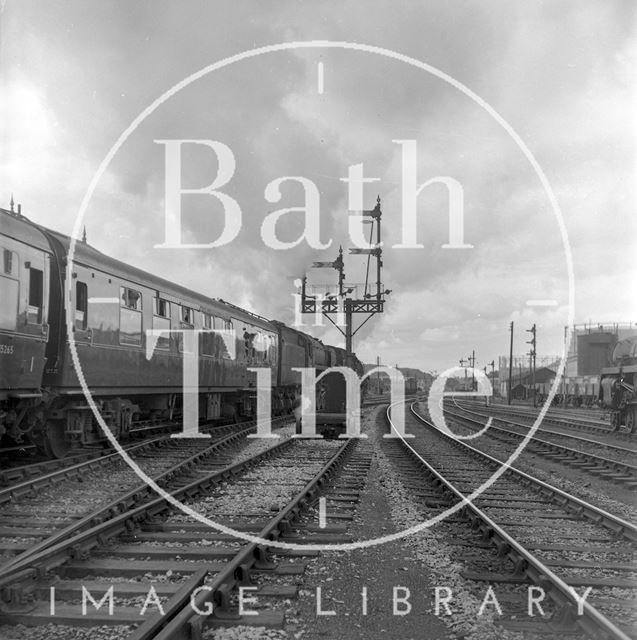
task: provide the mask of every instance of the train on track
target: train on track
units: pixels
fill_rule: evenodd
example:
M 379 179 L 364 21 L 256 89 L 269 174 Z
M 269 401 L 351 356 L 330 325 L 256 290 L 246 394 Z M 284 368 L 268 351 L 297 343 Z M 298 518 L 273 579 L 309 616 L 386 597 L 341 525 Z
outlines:
M 611 426 L 615 429 L 619 429 L 622 424 L 626 426 L 631 433 L 637 429 L 637 335 L 618 342 L 614 348 L 612 357 L 613 366 L 602 369 L 600 380 L 600 405 L 610 409 Z
M 0 251 L 2 258 L 0 285 L 0 438 L 13 443 L 32 443 L 51 457 L 64 457 L 70 448 L 94 445 L 104 437 L 81 390 L 70 349 L 66 313 L 74 314 L 70 320 L 82 374 L 105 422 L 116 437 L 125 439 L 136 420 L 178 420 L 182 410 L 184 349 L 190 349 L 182 333 L 168 330 L 215 329 L 218 333 L 201 333 L 199 347 L 199 416 L 206 421 L 250 419 L 256 415 L 256 375 L 249 367 L 271 369 L 273 415 L 290 413 L 297 401 L 301 377 L 294 367 L 314 367 L 318 373 L 332 366 L 349 366 L 362 376 L 364 368 L 355 355 L 348 357 L 344 349 L 334 347 L 282 323 L 269 320 L 224 301 L 205 296 L 107 256 L 89 245 L 84 239 L 75 243 L 71 284 L 66 282 L 66 270 L 71 238 L 30 221 L 18 211 L 0 209 Z M 166 332 L 157 337 L 151 358 L 146 357 L 147 329 Z M 223 335 L 234 335 L 234 350 Z

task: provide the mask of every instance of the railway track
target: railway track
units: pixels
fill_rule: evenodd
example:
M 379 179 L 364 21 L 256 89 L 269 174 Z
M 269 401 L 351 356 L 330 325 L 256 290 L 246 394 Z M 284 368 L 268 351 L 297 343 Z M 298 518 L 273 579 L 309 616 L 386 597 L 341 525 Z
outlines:
M 549 408 L 542 420 L 543 424 L 548 424 L 566 429 L 601 434 L 608 438 L 623 442 L 633 440 L 635 434 L 623 428 L 619 430 L 613 430 L 608 420 L 590 418 L 573 413 L 557 412 L 553 409 Z M 539 416 L 539 409 L 531 408 L 524 408 L 517 406 L 508 406 L 493 404 L 488 407 L 493 415 L 499 415 L 520 418 L 533 421 Z M 469 405 L 474 403 L 462 403 Z
M 121 458 L 119 452 L 90 460 L 12 485 L 0 491 L 0 573 L 34 552 L 50 546 L 56 542 L 126 510 L 129 505 L 151 494 L 151 490 Z M 157 438 L 145 443 L 129 446 L 127 452 L 137 465 L 160 486 L 175 480 L 181 474 L 188 473 L 194 465 L 224 466 L 232 448 L 236 448 L 255 427 L 253 421 L 238 428 L 224 427 L 215 432 L 213 438 L 204 445 L 201 440 Z M 289 418 L 280 418 L 278 424 L 289 422 Z
M 198 638 L 205 624 L 238 624 L 237 587 L 254 584 L 260 599 L 295 597 L 297 590 L 295 584 L 284 586 L 268 580 L 268 576 L 293 578 L 304 570 L 294 558 L 315 555 L 316 551 L 277 549 L 274 557 L 260 543 L 264 540 L 321 543 L 346 541 L 343 525 L 320 526 L 312 509 L 320 491 L 331 491 L 340 509 L 331 511 L 330 519 L 351 519 L 350 507 L 362 485 L 371 460 L 355 453 L 356 441 L 310 441 L 287 439 L 271 447 L 270 441 L 254 440 L 250 445 L 241 460 L 223 468 L 204 472 L 197 468 L 170 486 L 171 497 L 188 502 L 190 507 L 235 530 L 259 537 L 246 542 L 219 532 L 177 511 L 164 496 L 129 506 L 125 512 L 32 555 L 0 580 L 2 602 L 0 624 L 61 625 L 58 637 L 68 637 L 69 625 L 109 625 L 112 638 Z M 113 614 L 92 607 L 89 615 L 82 615 L 83 588 L 101 597 L 112 588 Z M 257 621 L 246 615 L 244 624 L 272 624 L 279 615 L 272 605 Z M 140 607 L 152 600 L 140 618 Z M 52 614 L 52 589 L 55 610 Z
M 631 463 L 636 459 L 637 449 L 618 446 L 605 442 L 543 428 L 539 428 L 528 442 L 527 449 L 557 462 L 572 466 L 596 476 L 633 488 L 637 487 L 637 466 Z M 518 443 L 528 435 L 530 425 L 517 423 L 510 419 L 494 418 L 485 436 Z M 457 404 L 457 411 L 445 407 L 445 415 L 470 426 L 470 430 L 478 431 L 485 426 L 485 421 L 489 417 L 488 412 L 478 411 Z
M 440 431 L 418 412 L 412 404 L 408 431 L 417 435 L 413 440 L 388 441 L 387 451 L 405 485 L 423 501 L 428 517 L 439 516 L 455 504 L 462 503 L 457 512 L 443 524 L 443 531 L 452 539 L 464 568 L 463 575 L 484 589 L 491 585 L 508 609 L 516 611 L 518 618 L 499 621 L 505 629 L 533 634 L 548 633 L 561 636 L 575 634 L 627 640 L 637 632 L 637 612 L 633 604 L 637 582 L 635 551 L 637 527 L 580 499 L 512 467 L 503 468 L 501 461 Z M 532 594 L 545 597 L 541 602 L 545 615 L 534 609 L 535 617 L 528 617 L 529 585 L 542 589 Z M 501 476 L 480 494 L 473 493 L 500 468 Z M 386 416 L 391 425 L 390 409 Z
M 44 474 L 69 465 L 110 454 L 112 450 L 108 442 L 104 441 L 91 447 L 81 448 L 71 448 L 67 454 L 61 457 L 44 456 L 33 443 L 0 448 L 2 467 L 0 469 L 0 486 L 5 486 L 10 483 L 32 476 Z M 177 420 L 166 421 L 147 420 L 135 422 L 129 433 L 131 443 L 150 438 L 152 436 L 169 434 L 178 430 L 181 422 Z M 223 427 L 212 427 L 216 429 L 231 429 L 236 425 L 230 424 Z M 202 425 L 204 432 L 206 427 Z
M 114 451 L 109 447 L 101 447 L 93 449 L 84 449 L 66 457 L 38 460 L 32 463 L 10 466 L 0 469 L 0 496 L 4 495 L 13 487 L 17 488 L 23 482 L 25 488 L 33 484 L 45 485 L 47 481 L 56 482 L 58 478 L 63 478 L 66 471 L 74 475 L 79 470 L 84 470 L 100 463 L 96 462 L 99 458 L 103 461 L 114 460 L 119 457 L 119 453 Z M 143 427 L 133 430 L 136 440 L 141 438 L 140 442 L 131 442 L 122 446 L 125 451 L 133 451 L 145 446 L 170 441 L 170 432 L 176 430 L 176 425 L 171 424 L 169 429 L 166 424 L 160 428 L 156 424 L 151 427 Z M 201 426 L 201 431 L 218 437 L 254 425 L 254 421 L 247 421 L 243 423 L 237 423 L 219 426 Z M 161 437 L 154 437 L 158 431 Z M 0 505 L 5 501 L 0 497 Z M 282 419 L 277 419 L 279 424 Z

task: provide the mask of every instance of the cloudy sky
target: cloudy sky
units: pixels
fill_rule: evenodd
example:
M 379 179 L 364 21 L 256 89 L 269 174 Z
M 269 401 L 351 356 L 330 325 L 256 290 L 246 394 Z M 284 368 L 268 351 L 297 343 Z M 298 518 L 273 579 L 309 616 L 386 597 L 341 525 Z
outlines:
M 441 371 L 476 350 L 479 367 L 508 351 L 508 322 L 516 321 L 516 353 L 526 351 L 522 329 L 538 324 L 539 353 L 558 353 L 568 315 L 567 260 L 557 218 L 537 173 L 508 132 L 478 103 L 439 76 L 395 58 L 351 48 L 317 47 L 282 50 L 245 59 L 204 75 L 161 103 L 124 142 L 102 175 L 84 218 L 90 243 L 105 252 L 214 297 L 227 299 L 268 317 L 293 322 L 293 280 L 307 272 L 311 283 L 335 282 L 335 271 L 310 269 L 312 260 L 334 260 L 339 244 L 349 248 L 347 168 L 362 163 L 366 177 L 379 179 L 364 186 L 364 207 L 372 208 L 379 194 L 382 200 L 385 287 L 392 290 L 384 314 L 369 321 L 354 340 L 361 358 Z M 12 193 L 30 219 L 69 234 L 93 174 L 124 130 L 152 103 L 179 82 L 211 64 L 256 47 L 298 41 L 327 40 L 375 46 L 425 63 L 470 89 L 502 117 L 524 142 L 546 175 L 560 206 L 573 258 L 575 290 L 574 322 L 637 322 L 635 113 L 636 19 L 634 2 L 573 0 L 562 2 L 323 2 L 107 2 L 90 0 L 39 2 L 7 0 L 0 15 L 0 206 L 7 207 Z M 241 231 L 227 246 L 204 249 L 155 249 L 165 241 L 165 147 L 156 140 L 217 140 L 231 149 L 236 164 L 233 177 L 220 190 L 236 200 L 241 210 Z M 442 249 L 449 240 L 449 195 L 444 185 L 434 182 L 418 195 L 416 248 L 394 247 L 403 239 L 402 146 L 394 140 L 413 140 L 417 150 L 417 186 L 433 178 L 451 178 L 463 188 L 465 249 Z M 277 179 L 296 176 L 312 182 L 319 196 L 320 240 L 330 248 L 314 250 L 306 241 L 289 250 L 274 250 L 261 239 L 261 224 L 276 210 L 306 206 L 301 181 L 282 181 L 278 203 L 271 198 Z M 224 209 L 218 199 L 204 195 L 183 196 L 182 233 L 184 243 L 211 243 L 222 233 Z M 211 148 L 184 144 L 181 169 L 182 187 L 196 189 L 213 183 L 220 166 Z M 280 240 L 291 243 L 303 232 L 303 212 L 285 213 L 275 229 Z M 347 281 L 365 282 L 365 257 L 346 258 Z M 316 327 L 312 332 L 329 343 L 343 342 L 333 329 Z M 528 306 L 527 300 L 555 300 L 554 306 Z

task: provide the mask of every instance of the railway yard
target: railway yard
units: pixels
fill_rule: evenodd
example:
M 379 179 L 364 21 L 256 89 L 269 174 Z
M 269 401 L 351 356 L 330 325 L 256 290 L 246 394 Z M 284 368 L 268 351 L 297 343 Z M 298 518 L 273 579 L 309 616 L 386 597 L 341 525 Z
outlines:
M 246 438 L 257 429 L 252 421 L 210 430 L 210 438 L 173 438 L 159 430 L 124 446 L 130 462 L 106 448 L 53 461 L 39 460 L 32 450 L 5 452 L 0 480 L 0 639 L 87 638 L 417 638 L 631 638 L 637 631 L 635 543 L 636 444 L 633 434 L 612 431 L 600 413 L 552 409 L 511 466 L 502 466 L 529 433 L 534 411 L 528 407 L 484 404 L 451 397 L 445 403 L 446 424 L 464 441 L 445 434 L 429 422 L 425 401 L 407 400 L 403 406 L 378 402 L 362 407 L 362 438 L 294 439 L 294 422 L 284 416 L 272 421 L 275 438 Z M 382 438 L 392 431 L 392 413 L 404 409 L 406 438 Z M 159 493 L 132 470 L 132 465 L 152 480 Z M 470 437 L 482 429 L 490 415 L 494 423 L 478 437 Z

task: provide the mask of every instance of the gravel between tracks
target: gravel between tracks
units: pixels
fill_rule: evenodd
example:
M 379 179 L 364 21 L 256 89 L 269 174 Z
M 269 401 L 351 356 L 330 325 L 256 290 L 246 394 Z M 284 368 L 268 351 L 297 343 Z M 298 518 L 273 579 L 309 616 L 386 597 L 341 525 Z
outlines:
M 61 625 L 48 624 L 40 627 L 28 627 L 23 625 L 11 626 L 0 626 L 0 640 L 121 640 L 131 633 L 132 627 L 128 626 L 93 626 L 80 628 Z
M 381 545 L 347 552 L 325 552 L 316 558 L 308 559 L 298 601 L 292 601 L 286 612 L 285 634 L 281 632 L 269 637 L 302 640 L 398 640 L 470 638 L 474 640 L 520 640 L 526 636 L 505 631 L 494 623 L 487 608 L 483 616 L 476 615 L 485 593 L 475 594 L 475 584 L 464 580 L 460 574 L 462 567 L 453 560 L 454 550 L 444 543 L 440 530 L 434 529 Z M 399 480 L 392 463 L 382 451 L 384 426 L 380 408 L 369 409 L 363 412 L 363 431 L 370 435 L 369 440 L 359 442 L 359 450 L 369 447 L 373 457 L 366 487 L 349 530 L 354 539 L 367 539 L 401 530 L 423 520 L 424 516 L 418 501 L 412 497 Z M 433 609 L 433 590 L 435 586 L 447 586 L 453 590 L 453 613 L 449 616 L 435 616 Z M 409 587 L 412 609 L 408 615 L 397 616 L 392 613 L 392 589 L 399 586 Z M 261 638 L 256 631 L 236 627 L 231 630 L 212 630 L 205 636 L 211 640 L 248 639 Z M 322 609 L 337 611 L 336 616 L 316 616 L 316 589 L 319 585 L 322 589 Z M 364 585 L 368 589 L 369 615 L 363 616 L 361 610 L 361 590 Z

